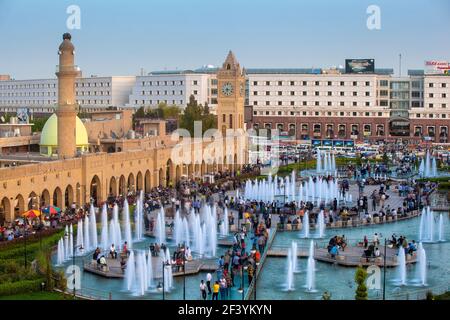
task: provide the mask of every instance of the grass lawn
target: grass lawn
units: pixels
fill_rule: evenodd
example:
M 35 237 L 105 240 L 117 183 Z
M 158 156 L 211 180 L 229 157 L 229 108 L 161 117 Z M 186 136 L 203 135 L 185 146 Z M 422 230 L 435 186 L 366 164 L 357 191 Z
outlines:
M 69 297 L 65 298 L 64 295 L 58 292 L 51 292 L 43 291 L 45 292 L 41 292 L 25 293 L 7 296 L 0 296 L 0 300 L 59 300 L 72 299 L 72 297 Z

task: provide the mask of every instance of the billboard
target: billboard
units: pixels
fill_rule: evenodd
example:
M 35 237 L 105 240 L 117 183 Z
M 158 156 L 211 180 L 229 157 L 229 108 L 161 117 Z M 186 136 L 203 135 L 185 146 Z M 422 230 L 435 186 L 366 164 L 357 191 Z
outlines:
M 440 60 L 427 60 L 429 61 L 425 61 L 425 74 L 443 74 L 448 75 L 449 73 L 450 67 L 450 63 L 446 61 Z
M 313 147 L 321 146 L 322 145 L 322 141 L 321 140 L 317 140 L 313 139 L 311 142 Z
M 374 59 L 346 59 L 345 62 L 345 73 L 373 73 L 375 72 L 375 68 Z

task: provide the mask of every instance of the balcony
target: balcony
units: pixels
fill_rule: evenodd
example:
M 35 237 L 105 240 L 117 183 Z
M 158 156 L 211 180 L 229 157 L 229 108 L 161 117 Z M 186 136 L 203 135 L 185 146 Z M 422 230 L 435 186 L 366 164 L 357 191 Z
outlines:
M 77 65 L 73 65 L 65 66 L 56 65 L 56 72 L 67 71 L 71 71 L 80 72 L 81 70 Z

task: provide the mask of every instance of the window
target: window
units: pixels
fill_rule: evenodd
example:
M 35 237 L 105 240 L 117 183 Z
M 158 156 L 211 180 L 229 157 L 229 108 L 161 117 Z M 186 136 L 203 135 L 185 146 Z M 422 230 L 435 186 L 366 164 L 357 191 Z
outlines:
M 368 116 L 366 117 L 370 116 L 370 112 L 365 112 L 365 116 Z
M 353 94 L 353 96 L 357 96 L 357 92 L 354 91 Z
M 357 112 L 352 112 L 352 114 L 353 116 L 357 116 Z
M 253 104 L 254 105 L 256 106 L 258 103 L 258 101 L 254 101 Z
M 266 96 L 269 96 L 270 95 L 270 91 L 266 91 Z
M 344 81 L 341 81 L 340 84 L 340 86 L 344 86 L 345 85 Z
M 381 117 L 382 116 L 382 112 L 378 112 L 378 116 Z
M 290 104 L 292 106 L 294 106 L 295 102 L 293 101 L 291 101 Z
M 446 103 L 443 103 L 442 106 L 442 108 L 446 108 Z
M 315 81 L 315 86 L 319 86 L 320 82 L 319 81 Z
M 370 106 L 370 102 L 365 102 L 365 106 Z
M 281 86 L 282 86 L 282 81 L 278 81 L 278 85 Z
M 339 114 L 341 115 L 339 116 L 344 116 L 345 114 L 345 113 L 341 111 Z
M 294 81 L 290 81 L 290 85 L 293 86 L 294 86 L 295 82 L 294 84 Z
M 315 91 L 315 96 L 319 96 L 319 91 Z
M 278 101 L 278 106 L 281 106 L 282 105 L 282 101 Z
M 340 93 L 340 96 L 344 96 L 345 94 L 342 90 Z
M 303 81 L 302 84 L 303 86 L 307 86 L 307 81 Z
M 306 96 L 307 95 L 307 91 L 303 91 L 303 96 Z
M 278 91 L 278 95 L 281 96 L 282 95 L 282 91 Z
M 270 101 L 266 101 L 266 106 L 269 106 L 270 105 Z
M 446 98 L 446 93 L 442 93 L 442 98 Z
M 282 115 L 282 112 L 280 111 L 279 110 L 277 114 L 280 116 Z
M 330 82 L 329 80 L 327 83 L 328 86 L 331 86 L 332 84 L 331 80 Z
M 295 94 L 294 90 L 293 92 L 292 90 L 290 93 L 291 96 L 294 96 Z
M 328 91 L 328 96 L 332 96 L 332 92 L 330 91 Z
M 307 104 L 306 100 L 305 102 L 304 100 L 302 103 L 303 106 L 306 106 Z
M 380 80 L 379 84 L 381 85 L 379 86 L 386 87 L 388 86 L 388 80 Z
M 306 110 L 305 112 L 304 110 L 302 113 L 303 116 L 306 116 L 307 114 Z
M 353 86 L 357 86 L 357 81 L 353 81 Z
M 254 91 L 253 94 L 255 96 L 257 96 L 257 91 Z
M 268 86 L 270 85 L 270 81 L 267 81 L 265 82 L 267 87 Z
M 365 92 L 365 96 L 370 96 L 370 92 Z
M 365 86 L 370 86 L 370 82 L 368 81 L 366 81 L 365 84 Z
M 416 118 L 420 118 L 421 116 L 420 112 L 419 114 L 418 112 L 416 115 Z
M 434 85 L 433 83 L 429 83 L 429 87 L 431 88 L 435 86 Z
M 313 113 L 316 115 L 314 116 L 319 116 L 321 114 L 317 111 Z
M 258 82 L 257 81 L 253 81 L 253 85 L 256 86 L 258 85 Z
M 319 101 L 315 101 L 315 106 L 319 106 Z
M 340 103 L 340 106 L 344 106 L 344 102 L 342 100 Z
M 357 106 L 357 102 L 355 100 L 352 104 L 352 106 Z
M 433 103 L 429 103 L 429 108 L 433 108 Z
M 330 101 L 328 101 L 327 104 L 328 106 L 332 106 L 332 102 Z
M 433 98 L 434 94 L 433 96 L 433 93 L 429 93 L 429 98 Z

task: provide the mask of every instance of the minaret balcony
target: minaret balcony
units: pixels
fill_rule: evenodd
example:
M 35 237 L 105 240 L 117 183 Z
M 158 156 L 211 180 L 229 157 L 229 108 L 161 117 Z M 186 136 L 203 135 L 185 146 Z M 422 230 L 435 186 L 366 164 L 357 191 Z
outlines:
M 56 65 L 56 73 L 60 72 L 71 71 L 79 72 L 82 70 L 76 65 L 63 65 L 65 66 L 60 65 Z

